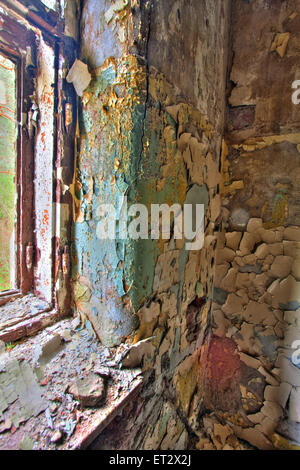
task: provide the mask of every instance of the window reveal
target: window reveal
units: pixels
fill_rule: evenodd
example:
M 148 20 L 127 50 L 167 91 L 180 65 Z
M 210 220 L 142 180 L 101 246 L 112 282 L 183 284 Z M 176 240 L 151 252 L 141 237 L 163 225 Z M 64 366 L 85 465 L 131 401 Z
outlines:
M 53 281 L 52 276 L 53 256 L 52 241 L 54 230 L 53 202 L 55 131 L 54 103 L 55 99 L 55 40 L 35 28 L 31 29 L 20 21 L 15 21 L 14 17 L 4 11 L 0 11 L 0 19 L 4 27 L 0 32 L 0 49 L 2 56 L 12 64 L 16 63 L 15 84 L 18 92 L 15 98 L 15 117 L 13 121 L 1 115 L 0 120 L 11 123 L 9 133 L 3 131 L 2 146 L 5 150 L 5 158 L 1 157 L 0 170 L 7 170 L 11 179 L 9 188 L 3 190 L 6 194 L 6 203 L 1 205 L 9 209 L 9 224 L 3 224 L 0 229 L 7 239 L 3 249 L 6 255 L 0 269 L 4 281 L 0 287 L 0 295 L 2 290 L 17 290 L 23 294 L 33 292 L 51 305 L 53 300 Z M 6 161 L 6 169 L 2 161 Z M 15 142 L 11 141 L 15 135 Z M 5 123 L 7 129 L 9 124 Z M 11 91 L 11 101 L 13 96 Z M 2 269 L 3 264 L 6 269 Z
M 49 308 L 58 313 L 66 315 L 70 313 L 70 277 L 71 269 L 69 248 L 72 228 L 72 194 L 65 190 L 72 184 L 74 168 L 75 134 L 77 123 L 77 98 L 72 85 L 68 84 L 64 78 L 64 69 L 68 70 L 76 58 L 78 44 L 70 38 L 62 40 L 61 33 L 63 26 L 58 17 L 44 11 L 41 18 L 26 7 L 27 1 L 21 2 L 9 1 L 7 6 L 0 0 L 0 52 L 16 65 L 16 125 L 17 135 L 15 149 L 16 162 L 15 175 L 15 266 L 15 282 L 4 286 L 10 290 L 2 291 L 0 285 L 0 306 L 9 300 L 31 292 L 49 303 Z M 14 279 L 13 273 L 8 277 Z

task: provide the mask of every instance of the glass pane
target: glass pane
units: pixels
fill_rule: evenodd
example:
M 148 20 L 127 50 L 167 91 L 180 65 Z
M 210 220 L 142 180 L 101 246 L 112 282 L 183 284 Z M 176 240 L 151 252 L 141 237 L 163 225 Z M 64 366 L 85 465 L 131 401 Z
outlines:
M 16 160 L 16 68 L 14 63 L 4 56 L 0 54 L 0 291 L 2 291 L 15 288 L 15 215 L 16 192 L 15 190 Z

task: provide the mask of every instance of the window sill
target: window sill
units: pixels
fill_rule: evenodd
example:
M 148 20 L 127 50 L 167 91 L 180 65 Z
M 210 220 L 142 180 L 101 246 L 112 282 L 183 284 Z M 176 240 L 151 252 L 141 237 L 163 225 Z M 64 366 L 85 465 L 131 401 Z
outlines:
M 23 295 L 16 290 L 13 294 L 11 290 L 9 293 L 9 301 L 2 305 L 0 303 L 0 339 L 6 343 L 13 342 L 32 335 L 46 326 L 48 326 L 60 319 L 62 317 L 47 302 L 40 299 L 32 294 Z M 0 294 L 0 299 L 5 296 Z
M 38 313 L 33 316 L 25 318 L 21 321 L 19 321 L 15 324 L 10 326 L 7 325 L 0 329 L 0 340 L 6 343 L 14 342 L 19 340 L 33 335 L 44 328 L 53 324 L 62 318 L 60 313 L 54 310 Z
M 21 292 L 14 290 L 10 290 L 12 291 L 5 291 L 0 293 L 0 307 L 7 304 L 9 302 L 17 299 L 22 297 L 22 296 Z

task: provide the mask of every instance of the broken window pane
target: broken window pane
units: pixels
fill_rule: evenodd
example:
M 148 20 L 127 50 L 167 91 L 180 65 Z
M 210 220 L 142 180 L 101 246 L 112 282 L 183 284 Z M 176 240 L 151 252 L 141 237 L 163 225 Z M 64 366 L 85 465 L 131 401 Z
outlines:
M 14 63 L 4 56 L 0 54 L 0 291 L 15 288 L 15 221 L 16 187 L 15 183 L 16 167 L 16 68 Z

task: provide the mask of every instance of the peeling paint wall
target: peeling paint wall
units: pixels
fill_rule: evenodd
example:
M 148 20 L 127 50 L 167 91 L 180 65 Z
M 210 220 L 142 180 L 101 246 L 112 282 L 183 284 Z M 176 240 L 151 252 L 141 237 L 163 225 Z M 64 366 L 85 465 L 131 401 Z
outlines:
M 91 322 L 101 341 L 108 346 L 150 339 L 141 345 L 145 386 L 140 395 L 95 443 L 96 448 L 153 449 L 278 449 L 299 447 L 299 368 L 295 362 L 295 342 L 299 341 L 299 154 L 298 108 L 291 102 L 292 84 L 297 78 L 300 9 L 297 1 L 237 0 L 230 2 L 188 0 L 140 2 L 136 0 L 111 2 L 86 0 L 83 6 L 81 26 L 82 56 L 92 74 L 92 81 L 83 94 L 80 118 L 80 144 L 71 192 L 74 200 L 72 261 L 74 309 Z M 205 245 L 201 251 L 187 252 L 181 240 L 133 240 L 100 241 L 97 235 L 100 203 L 122 203 L 116 208 L 120 212 L 126 195 L 128 203 L 150 204 L 196 202 L 205 204 Z
M 299 448 L 299 396 L 299 371 L 297 347 L 300 338 L 299 321 L 299 243 L 300 239 L 299 202 L 299 109 L 292 101 L 292 82 L 298 78 L 300 9 L 298 2 L 260 1 L 253 0 L 249 2 L 232 1 L 232 62 L 229 68 L 227 127 L 222 154 L 223 183 L 221 188 L 222 200 L 223 231 L 218 241 L 213 317 L 213 339 L 209 347 L 206 371 L 208 377 L 207 405 L 217 419 L 226 420 L 239 438 L 260 449 L 286 449 Z M 215 363 L 216 354 L 223 350 L 219 368 Z M 233 371 L 226 365 L 229 359 Z
M 143 363 L 145 378 L 145 390 L 129 412 L 131 432 L 125 445 L 131 448 L 185 448 L 192 443 L 197 445 L 197 433 L 201 434 L 198 417 L 203 401 L 203 378 L 199 370 L 201 346 L 208 333 L 210 322 L 216 247 L 221 205 L 220 189 L 221 185 L 220 161 L 225 104 L 225 86 L 229 8 L 229 2 L 214 1 L 138 2 L 97 2 L 85 0 L 82 14 L 82 60 L 88 62 L 93 79 L 83 95 L 80 125 L 80 148 L 72 189 L 74 204 L 73 248 L 72 252 L 74 307 L 83 316 L 91 321 L 101 341 L 108 345 L 118 344 L 126 337 L 134 342 L 151 337 Z M 144 204 L 149 208 L 152 203 L 201 203 L 205 205 L 205 247 L 200 251 L 185 251 L 184 240 L 151 240 L 101 241 L 96 237 L 100 203 L 115 203 L 126 195 L 129 204 L 136 202 Z
M 128 53 L 128 43 L 120 32 L 131 27 L 130 7 L 127 2 L 117 2 L 116 5 L 109 2 L 84 2 L 81 30 L 82 38 L 82 54 L 93 72 L 93 80 L 82 98 L 82 110 L 80 124 L 80 150 L 72 188 L 74 201 L 74 241 L 72 255 L 75 305 L 82 315 L 87 316 L 95 328 L 102 342 L 111 346 L 119 343 L 132 332 L 137 322 L 132 302 L 135 286 L 128 292 L 133 282 L 136 252 L 130 244 L 120 240 L 100 240 L 96 233 L 100 219 L 99 204 L 112 203 L 120 213 L 125 196 L 134 201 L 138 176 L 139 155 L 142 156 L 142 143 L 146 95 L 147 91 L 145 63 L 143 59 Z

